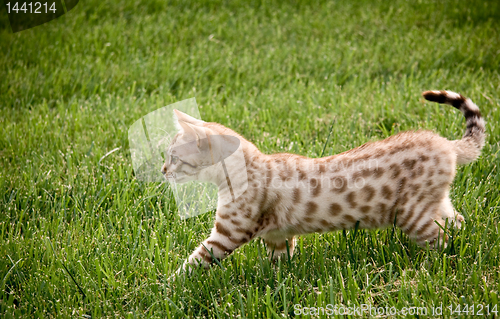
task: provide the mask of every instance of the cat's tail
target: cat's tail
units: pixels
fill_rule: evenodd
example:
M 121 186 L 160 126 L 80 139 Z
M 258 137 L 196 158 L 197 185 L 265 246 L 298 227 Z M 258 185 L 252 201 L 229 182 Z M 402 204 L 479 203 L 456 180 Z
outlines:
M 466 130 L 461 140 L 452 141 L 456 151 L 458 164 L 466 164 L 475 160 L 480 154 L 485 142 L 485 122 L 481 115 L 479 108 L 472 100 L 454 92 L 441 90 L 442 91 L 429 91 L 423 92 L 423 97 L 428 100 L 434 102 L 448 104 L 458 109 L 463 113 L 466 120 Z

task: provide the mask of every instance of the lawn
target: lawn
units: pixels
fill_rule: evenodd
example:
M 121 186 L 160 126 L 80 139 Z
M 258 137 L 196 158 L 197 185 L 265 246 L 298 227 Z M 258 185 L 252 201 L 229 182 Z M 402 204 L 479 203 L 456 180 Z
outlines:
M 441 306 L 443 317 L 471 316 L 481 311 L 498 317 L 500 281 L 500 174 L 499 161 L 500 111 L 500 4 L 497 0 L 333 1 L 119 1 L 107 2 L 87 0 L 52 22 L 12 35 L 5 10 L 0 10 L 0 153 L 0 318 L 68 317 L 77 318 L 182 318 L 262 318 L 291 317 L 317 311 L 320 318 L 328 317 L 328 309 L 343 307 L 382 307 L 399 311 L 411 307 L 425 307 L 428 317 L 437 317 Z M 214 212 L 181 221 L 166 184 L 142 183 L 134 178 L 127 134 L 130 124 L 152 111 L 178 101 L 196 96 L 202 119 L 218 122 L 239 132 L 266 153 L 292 152 L 312 157 L 334 154 L 409 129 L 430 129 L 450 139 L 459 139 L 465 130 L 464 117 L 452 107 L 424 102 L 420 92 L 431 89 L 449 89 L 473 98 L 487 121 L 487 142 L 481 157 L 474 163 L 459 167 L 451 193 L 453 205 L 467 219 L 464 229 L 453 233 L 452 242 L 443 252 L 421 249 L 397 228 L 370 231 L 356 230 L 301 236 L 293 259 L 271 263 L 260 240 L 253 240 L 216 266 L 173 281 L 166 280 L 211 230 Z

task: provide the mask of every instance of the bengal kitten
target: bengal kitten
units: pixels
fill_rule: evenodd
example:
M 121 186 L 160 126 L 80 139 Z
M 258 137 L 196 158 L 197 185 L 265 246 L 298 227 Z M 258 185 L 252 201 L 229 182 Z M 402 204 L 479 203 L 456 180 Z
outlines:
M 422 246 L 445 247 L 447 239 L 441 228 L 450 225 L 460 228 L 465 218 L 454 210 L 449 197 L 449 188 L 454 178 L 456 165 L 470 163 L 479 156 L 485 140 L 485 123 L 478 108 L 471 100 L 451 91 L 428 91 L 423 93 L 424 98 L 430 101 L 452 105 L 464 114 L 466 121 L 466 130 L 462 139 L 451 141 L 429 131 L 413 131 L 403 132 L 380 141 L 368 143 L 340 154 L 321 158 L 312 158 L 286 153 L 266 155 L 259 151 L 256 146 L 228 128 L 216 123 L 209 123 L 191 117 L 179 111 L 175 111 L 180 131 L 174 138 L 167 151 L 168 158 L 161 171 L 168 178 L 178 183 L 195 180 L 219 184 L 219 202 L 216 213 L 215 224 L 210 235 L 189 257 L 178 272 L 189 265 L 208 267 L 216 258 L 220 260 L 226 257 L 239 247 L 256 237 L 264 238 L 270 257 L 274 259 L 293 254 L 296 235 L 353 228 L 381 228 L 395 224 Z M 239 139 L 246 164 L 248 184 L 242 195 L 222 205 L 221 197 L 227 184 L 227 175 L 206 173 L 205 168 L 217 162 L 210 141 L 213 136 L 231 136 Z M 189 154 L 179 154 L 177 147 L 189 141 L 197 141 L 197 151 Z M 205 136 L 209 142 L 200 142 Z M 227 173 L 232 174 L 230 165 Z

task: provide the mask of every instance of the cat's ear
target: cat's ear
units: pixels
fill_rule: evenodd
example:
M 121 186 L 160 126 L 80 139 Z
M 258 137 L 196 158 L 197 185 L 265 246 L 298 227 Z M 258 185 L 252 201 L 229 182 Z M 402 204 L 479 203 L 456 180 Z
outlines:
M 207 138 L 207 134 L 210 134 L 210 130 L 198 125 L 204 123 L 204 122 L 191 117 L 179 111 L 175 110 L 174 111 L 177 118 L 176 125 L 179 130 L 183 135 L 185 139 L 197 142 L 197 146 L 200 147 L 202 140 Z
M 181 121 L 195 125 L 201 125 L 205 122 L 204 121 L 194 118 L 189 115 L 178 110 L 174 109 L 174 115 L 176 119 L 176 122 L 180 122 Z

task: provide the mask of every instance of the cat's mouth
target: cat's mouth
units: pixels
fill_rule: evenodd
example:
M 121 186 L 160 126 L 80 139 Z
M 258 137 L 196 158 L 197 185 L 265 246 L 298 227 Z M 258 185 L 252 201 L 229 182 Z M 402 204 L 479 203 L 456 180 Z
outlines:
M 195 176 L 197 173 L 190 174 L 182 173 L 169 173 L 171 172 L 164 174 L 165 178 L 170 182 L 182 183 L 191 177 Z

